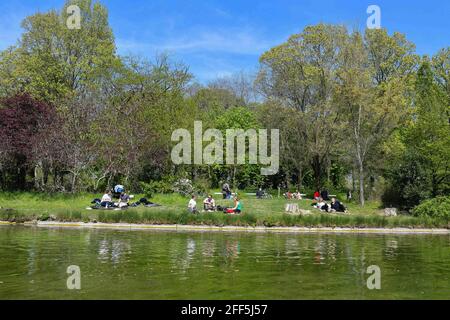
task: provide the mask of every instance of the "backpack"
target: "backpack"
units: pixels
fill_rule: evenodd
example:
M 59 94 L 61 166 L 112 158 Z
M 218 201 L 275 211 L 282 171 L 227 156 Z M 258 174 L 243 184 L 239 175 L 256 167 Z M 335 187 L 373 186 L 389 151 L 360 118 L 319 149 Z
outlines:
M 123 185 L 116 185 L 114 188 L 114 192 L 117 193 L 121 193 L 125 191 L 125 189 Z

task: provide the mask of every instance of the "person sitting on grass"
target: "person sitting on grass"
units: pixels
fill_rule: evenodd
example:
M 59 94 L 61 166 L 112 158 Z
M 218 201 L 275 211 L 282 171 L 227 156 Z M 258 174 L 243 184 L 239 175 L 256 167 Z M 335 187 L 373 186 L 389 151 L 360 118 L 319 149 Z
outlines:
M 129 205 L 130 197 L 127 193 L 123 192 L 122 192 L 120 196 L 119 201 L 117 206 L 120 208 L 128 207 Z
M 215 201 L 212 196 L 213 195 L 208 195 L 208 198 L 205 199 L 203 203 L 204 205 L 204 210 L 210 212 L 215 211 L 216 209 Z
M 314 200 L 319 201 L 320 199 L 320 194 L 318 190 L 314 193 Z
M 294 194 L 294 196 L 293 194 L 294 199 L 298 200 L 302 200 L 302 196 L 300 192 L 297 190 Z
M 100 203 L 101 206 L 106 208 L 115 206 L 114 205 L 114 203 L 112 201 L 112 194 L 111 190 L 107 190 L 103 196 Z
M 240 199 L 237 197 L 235 197 L 234 202 L 234 207 L 232 208 L 230 213 L 235 214 L 241 214 L 242 210 L 242 205 Z
M 196 214 L 197 212 L 197 204 L 195 195 L 194 194 L 188 204 L 188 209 L 190 213 L 192 213 Z
M 293 198 L 293 194 L 289 191 L 285 193 L 284 196 L 287 200 L 291 200 Z

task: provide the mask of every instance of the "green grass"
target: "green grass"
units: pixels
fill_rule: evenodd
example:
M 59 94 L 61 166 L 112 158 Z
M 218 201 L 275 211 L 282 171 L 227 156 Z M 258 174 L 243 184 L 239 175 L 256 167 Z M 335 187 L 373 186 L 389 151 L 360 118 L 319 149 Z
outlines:
M 398 227 L 415 228 L 450 228 L 449 220 L 426 218 L 419 218 L 408 216 L 403 216 L 387 218 L 383 216 L 379 204 L 375 202 L 369 202 L 363 209 L 356 204 L 348 204 L 349 215 L 322 214 L 311 207 L 312 200 L 291 201 L 299 204 L 300 209 L 310 210 L 315 214 L 304 216 L 285 215 L 284 208 L 288 200 L 275 198 L 270 200 L 258 200 L 253 197 L 242 196 L 244 214 L 238 216 L 228 215 L 221 213 L 204 213 L 196 215 L 187 213 L 187 199 L 178 195 L 156 195 L 151 200 L 164 206 L 157 208 L 137 208 L 124 211 L 106 211 L 86 210 L 93 198 L 100 195 L 86 194 L 69 195 L 65 194 L 6 193 L 0 193 L 0 220 L 20 223 L 35 220 L 48 220 L 52 218 L 62 222 L 88 222 L 95 221 L 109 223 L 166 224 L 222 226 L 227 226 L 310 227 L 394 228 Z M 233 206 L 232 200 L 217 199 L 217 204 L 224 206 Z M 136 199 L 140 199 L 141 195 L 136 195 Z M 203 199 L 198 199 L 199 206 Z

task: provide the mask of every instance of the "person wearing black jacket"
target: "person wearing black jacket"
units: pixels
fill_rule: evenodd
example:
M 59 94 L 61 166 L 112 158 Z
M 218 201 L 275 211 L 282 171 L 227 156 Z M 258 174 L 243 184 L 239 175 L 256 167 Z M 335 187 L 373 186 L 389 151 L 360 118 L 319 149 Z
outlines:
M 329 194 L 328 190 L 324 190 L 321 192 L 321 196 L 323 200 L 327 201 L 331 200 L 329 198 Z
M 344 207 L 336 198 L 332 198 L 331 205 L 331 210 L 332 210 L 336 212 L 345 212 L 345 208 Z

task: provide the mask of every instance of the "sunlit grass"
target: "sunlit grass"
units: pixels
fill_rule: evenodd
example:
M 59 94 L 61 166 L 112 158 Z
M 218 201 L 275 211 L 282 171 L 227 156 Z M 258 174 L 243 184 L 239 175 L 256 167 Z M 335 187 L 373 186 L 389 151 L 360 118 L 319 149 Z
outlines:
M 187 203 L 189 199 L 176 194 L 168 195 L 156 195 L 150 200 L 163 206 L 162 207 L 152 208 L 139 207 L 123 211 L 108 211 L 86 210 L 94 198 L 98 198 L 101 195 L 87 194 L 53 194 L 13 193 L 1 193 L 0 198 L 0 220 L 20 222 L 36 220 L 54 220 L 65 222 L 91 222 L 120 223 L 171 224 L 221 226 L 227 226 L 308 227 L 335 227 L 366 228 L 370 227 L 381 228 L 408 227 L 408 228 L 431 227 L 449 228 L 449 222 L 430 218 L 419 218 L 407 216 L 385 218 L 378 202 L 370 202 L 363 208 L 355 204 L 346 204 L 350 213 L 346 215 L 324 214 L 311 207 L 312 200 L 290 201 L 280 198 L 276 198 L 268 200 L 259 200 L 252 196 L 241 195 L 244 210 L 244 214 L 239 216 L 227 215 L 220 213 L 203 213 L 195 215 L 187 213 Z M 295 216 L 286 214 L 284 210 L 287 203 L 297 203 L 301 209 L 310 210 L 312 214 L 304 216 Z M 233 207 L 233 201 L 216 198 L 217 205 Z M 140 199 L 144 195 L 136 195 L 135 200 Z M 203 199 L 197 199 L 200 208 Z

